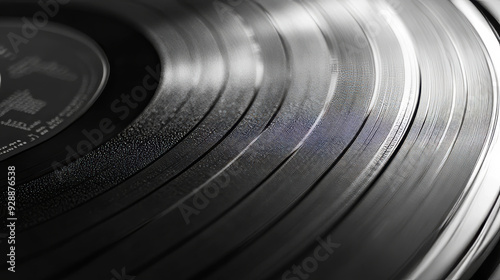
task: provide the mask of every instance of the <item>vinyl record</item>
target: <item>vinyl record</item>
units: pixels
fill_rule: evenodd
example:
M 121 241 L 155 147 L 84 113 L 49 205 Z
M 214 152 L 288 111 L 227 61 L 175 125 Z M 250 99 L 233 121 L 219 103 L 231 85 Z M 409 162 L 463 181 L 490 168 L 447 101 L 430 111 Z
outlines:
M 4 1 L 0 1 L 0 165 L 4 194 L 0 206 L 6 229 L 0 246 L 5 259 L 1 279 L 496 279 L 498 272 L 499 195 L 500 191 L 499 99 L 500 57 L 499 29 L 500 7 L 495 1 L 441 0 L 202 0 Z

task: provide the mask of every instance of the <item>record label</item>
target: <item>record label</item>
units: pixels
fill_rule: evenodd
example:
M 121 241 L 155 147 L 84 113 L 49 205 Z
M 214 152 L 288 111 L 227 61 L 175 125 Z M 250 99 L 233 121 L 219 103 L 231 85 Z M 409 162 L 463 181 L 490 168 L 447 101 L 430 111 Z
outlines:
M 0 125 L 5 133 L 0 134 L 0 161 L 5 159 L 24 150 L 28 149 L 57 134 L 86 112 L 98 97 L 104 86 L 108 76 L 109 68 L 107 60 L 103 52 L 97 44 L 85 35 L 73 29 L 62 25 L 50 24 L 40 29 L 26 21 L 9 20 L 0 22 L 0 33 L 8 35 L 0 37 Z

